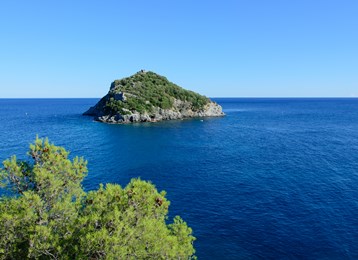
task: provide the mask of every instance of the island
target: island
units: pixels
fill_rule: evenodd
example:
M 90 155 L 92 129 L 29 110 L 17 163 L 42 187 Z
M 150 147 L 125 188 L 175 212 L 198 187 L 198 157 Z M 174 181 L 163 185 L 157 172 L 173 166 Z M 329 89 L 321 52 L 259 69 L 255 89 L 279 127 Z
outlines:
M 83 114 L 84 115 L 93 116 L 96 121 L 115 124 L 125 123 L 156 122 L 164 120 L 171 120 L 201 117 L 216 117 L 225 115 L 222 111 L 222 107 L 208 98 L 192 91 L 185 89 L 171 82 L 165 77 L 150 71 L 142 70 L 131 76 L 118 80 L 112 81 L 108 94 L 103 97 L 98 103 Z

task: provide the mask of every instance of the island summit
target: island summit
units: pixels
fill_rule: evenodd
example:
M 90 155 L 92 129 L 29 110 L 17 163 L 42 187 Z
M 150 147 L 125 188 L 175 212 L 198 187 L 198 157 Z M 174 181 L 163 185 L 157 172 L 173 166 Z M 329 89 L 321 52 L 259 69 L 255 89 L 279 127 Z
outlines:
M 200 117 L 214 117 L 223 116 L 222 107 L 208 98 L 192 91 L 186 90 L 169 81 L 164 77 L 153 72 L 141 70 L 137 73 L 129 77 L 112 82 L 108 94 L 103 97 L 97 104 L 84 113 L 84 115 L 94 116 L 94 120 L 106 123 L 124 123 L 147 122 L 156 122 L 164 120 L 170 120 Z

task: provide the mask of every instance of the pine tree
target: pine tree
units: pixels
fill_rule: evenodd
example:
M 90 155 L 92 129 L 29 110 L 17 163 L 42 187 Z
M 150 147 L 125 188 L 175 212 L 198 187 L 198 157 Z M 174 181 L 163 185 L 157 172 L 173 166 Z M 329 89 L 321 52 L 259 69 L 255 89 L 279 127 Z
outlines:
M 135 178 L 124 188 L 116 184 L 101 185 L 98 190 L 86 193 L 80 185 L 87 173 L 87 162 L 82 158 L 75 157 L 72 161 L 68 157 L 69 153 L 63 148 L 50 144 L 48 140 L 36 138 L 35 143 L 31 145 L 28 155 L 32 158 L 31 162 L 20 161 L 14 156 L 4 162 L 0 174 L 0 183 L 2 188 L 8 188 L 11 192 L 12 196 L 0 198 L 0 259 L 40 258 L 45 259 L 178 259 L 188 259 L 194 257 L 194 252 L 192 231 L 180 217 L 175 217 L 172 224 L 166 224 L 169 204 L 164 191 L 159 193 L 153 184 Z

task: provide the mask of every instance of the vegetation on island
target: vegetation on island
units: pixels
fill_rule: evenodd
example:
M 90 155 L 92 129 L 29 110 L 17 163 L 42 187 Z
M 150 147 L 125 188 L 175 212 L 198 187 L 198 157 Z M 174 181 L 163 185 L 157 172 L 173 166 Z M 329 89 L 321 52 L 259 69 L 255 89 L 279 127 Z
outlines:
M 175 99 L 190 102 L 193 109 L 196 110 L 201 110 L 209 102 L 208 98 L 192 91 L 186 90 L 171 82 L 164 77 L 152 72 L 140 71 L 132 76 L 112 82 L 110 91 L 107 96 L 100 101 L 104 111 L 108 114 L 117 114 L 115 113 L 126 114 L 136 111 L 141 113 L 146 112 L 150 113 L 156 107 L 164 109 L 169 109 L 173 107 L 173 103 Z M 119 100 L 114 97 L 119 93 L 125 93 L 125 100 Z
M 0 174 L 1 187 L 11 189 L 12 196 L 2 197 L 0 201 L 0 259 L 163 259 L 188 259 L 194 257 L 193 240 L 192 231 L 180 217 L 175 217 L 173 223 L 166 225 L 169 204 L 164 191 L 159 193 L 153 184 L 135 178 L 124 188 L 115 184 L 101 185 L 98 190 L 87 192 L 83 190 L 81 183 L 87 172 L 87 162 L 82 158 L 69 159 L 69 153 L 63 148 L 50 144 L 48 140 L 36 138 L 35 143 L 30 145 L 28 154 L 33 158 L 29 161 L 20 161 L 14 156 L 4 162 Z

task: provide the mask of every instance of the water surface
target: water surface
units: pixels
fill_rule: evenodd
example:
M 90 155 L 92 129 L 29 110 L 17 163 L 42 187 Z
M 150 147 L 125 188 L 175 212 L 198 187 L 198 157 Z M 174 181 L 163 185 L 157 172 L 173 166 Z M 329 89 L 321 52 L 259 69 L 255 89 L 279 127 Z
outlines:
M 96 103 L 99 99 L 0 99 L 0 159 L 4 160 L 14 154 L 26 159 L 25 153 L 37 134 L 41 137 L 47 136 L 55 144 L 64 146 L 74 155 L 84 156 L 89 162 L 89 174 L 83 183 L 87 190 L 96 189 L 100 183 L 118 183 L 124 186 L 134 177 L 150 180 L 161 190 L 166 190 L 170 201 L 170 216 L 179 215 L 192 227 L 197 238 L 195 245 L 198 257 L 204 259 L 289 258 L 358 258 L 358 185 L 358 99 L 216 99 L 223 106 L 226 117 L 128 125 L 110 125 L 94 122 L 91 117 L 85 117 L 80 114 Z

